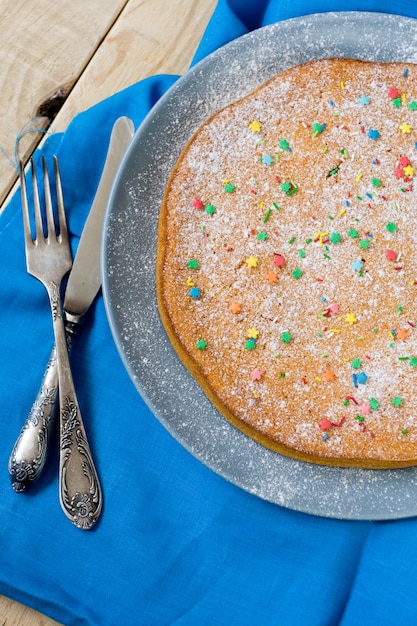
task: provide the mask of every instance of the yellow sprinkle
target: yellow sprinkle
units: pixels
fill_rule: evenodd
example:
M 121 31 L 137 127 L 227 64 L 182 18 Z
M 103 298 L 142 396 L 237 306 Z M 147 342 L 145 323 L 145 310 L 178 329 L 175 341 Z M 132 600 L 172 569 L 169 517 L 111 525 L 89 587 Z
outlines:
M 259 396 L 260 395 L 255 392 L 253 395 L 253 396 L 255 399 L 259 397 Z
M 195 284 L 191 278 L 188 278 L 187 280 L 187 284 L 190 288 L 191 287 L 195 286 Z
M 230 180 L 229 179 L 225 179 L 221 181 L 223 182 L 221 183 L 226 184 L 230 182 Z
M 410 283 L 411 286 L 414 286 L 416 283 L 415 279 L 414 281 L 413 279 Z
M 341 81 L 340 84 L 341 89 L 343 90 L 345 87 L 345 85 L 343 81 Z
M 349 359 L 345 358 L 343 358 L 341 359 L 345 362 L 349 362 Z
M 391 337 L 394 341 L 395 337 L 391 330 L 389 332 L 390 337 Z
M 315 380 L 319 382 L 323 381 L 321 380 L 323 379 L 319 377 L 315 377 Z
M 401 97 L 402 104 L 405 104 L 406 102 L 406 93 L 403 93 Z
M 331 327 L 330 332 L 335 333 L 340 333 L 341 331 L 340 329 L 332 328 Z
M 265 207 L 265 204 L 262 200 L 259 205 L 261 209 Z
M 361 174 L 360 172 L 355 179 L 355 182 L 359 182 L 363 176 L 362 172 Z
M 405 123 L 403 123 L 399 128 L 403 134 L 410 134 L 411 132 L 411 127 L 409 124 Z
M 339 217 L 343 216 L 346 212 L 346 209 L 342 209 L 338 214 Z

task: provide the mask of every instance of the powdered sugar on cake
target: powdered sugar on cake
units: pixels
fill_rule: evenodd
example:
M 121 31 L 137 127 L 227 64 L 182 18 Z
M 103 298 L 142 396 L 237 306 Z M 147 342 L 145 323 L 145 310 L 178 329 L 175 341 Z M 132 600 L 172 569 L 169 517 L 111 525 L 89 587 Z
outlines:
M 417 319 L 415 301 L 417 290 L 417 207 L 414 179 L 417 174 L 417 69 L 414 65 L 374 63 L 337 59 L 312 62 L 283 72 L 250 95 L 214 115 L 196 133 L 183 152 L 168 184 L 162 215 L 158 248 L 158 291 L 162 317 L 176 349 L 218 408 L 237 426 L 266 445 L 296 457 L 323 463 L 387 467 L 414 463 L 417 456 Z

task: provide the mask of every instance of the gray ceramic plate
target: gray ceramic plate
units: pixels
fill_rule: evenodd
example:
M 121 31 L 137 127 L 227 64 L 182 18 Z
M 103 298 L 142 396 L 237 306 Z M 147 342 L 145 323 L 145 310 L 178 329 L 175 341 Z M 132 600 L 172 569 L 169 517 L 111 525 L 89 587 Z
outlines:
M 176 356 L 162 326 L 157 307 L 155 289 L 155 262 L 158 216 L 165 185 L 170 172 L 188 138 L 207 117 L 226 104 L 242 96 L 279 71 L 308 60 L 326 57 L 353 57 L 368 60 L 417 62 L 417 20 L 384 14 L 348 12 L 316 14 L 271 25 L 237 39 L 200 62 L 173 86 L 155 106 L 139 129 L 119 171 L 110 202 L 104 237 L 103 256 L 103 281 L 106 306 L 114 338 L 126 367 L 139 392 L 155 415 L 180 444 L 207 466 L 226 479 L 257 496 L 289 508 L 322 516 L 349 519 L 388 519 L 417 515 L 417 468 L 390 471 L 331 468 L 304 463 L 283 457 L 259 445 L 234 428 L 216 411 Z

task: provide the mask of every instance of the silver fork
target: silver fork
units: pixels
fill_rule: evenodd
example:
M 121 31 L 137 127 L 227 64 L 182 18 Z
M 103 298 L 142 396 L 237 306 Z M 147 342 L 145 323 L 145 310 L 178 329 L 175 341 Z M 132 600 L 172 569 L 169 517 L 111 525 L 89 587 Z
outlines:
M 59 387 L 60 441 L 59 492 L 61 506 L 65 514 L 79 529 L 90 529 L 99 516 L 102 508 L 102 492 L 91 454 L 74 388 L 68 354 L 60 291 L 61 281 L 71 268 L 72 263 L 64 207 L 58 161 L 54 156 L 54 165 L 58 220 L 58 232 L 55 225 L 48 172 L 45 157 L 43 163 L 44 195 L 47 233 L 44 235 L 41 206 L 35 164 L 31 161 L 35 239 L 32 239 L 26 181 L 23 164 L 20 164 L 20 176 L 27 271 L 43 283 L 48 293 L 51 307 L 57 357 Z

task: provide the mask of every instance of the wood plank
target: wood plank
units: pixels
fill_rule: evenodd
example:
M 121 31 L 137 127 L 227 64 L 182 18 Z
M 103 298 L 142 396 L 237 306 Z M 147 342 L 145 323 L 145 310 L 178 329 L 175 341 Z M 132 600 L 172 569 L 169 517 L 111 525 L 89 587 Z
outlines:
M 126 0 L 73 0 L 69 2 L 65 0 L 38 0 L 34 3 L 26 0 L 15 0 L 3 8 L 0 23 L 0 39 L 2 43 L 2 60 L 0 74 L 0 100 L 2 114 L 0 118 L 0 205 L 16 179 L 16 171 L 12 162 L 15 157 L 16 140 L 25 127 L 44 129 L 48 124 L 46 116 L 31 123 L 42 103 L 49 101 L 43 108 L 43 115 L 68 94 L 100 44 L 126 4 Z M 24 134 L 18 145 L 20 157 L 32 152 L 39 139 L 39 131 Z
M 187 71 L 208 22 L 215 8 L 216 0 L 130 0 L 71 93 L 52 125 L 51 131 L 63 131 L 75 115 L 122 89 L 146 77 L 160 73 L 182 74 Z
M 112 16 L 108 12 L 106 25 L 116 20 L 102 42 L 96 37 L 90 45 L 90 50 L 96 46 L 82 70 L 77 73 L 74 62 L 72 75 L 73 87 L 51 127 L 51 132 L 62 132 L 75 115 L 121 89 L 150 75 L 161 73 L 183 74 L 188 68 L 216 4 L 216 0 L 133 0 L 126 3 L 113 0 L 73 0 L 68 5 L 62 0 L 55 0 L 53 16 L 48 12 L 51 7 L 49 0 L 37 0 L 44 11 L 42 29 L 49 33 L 59 24 L 59 36 L 54 37 L 55 45 L 68 28 L 71 45 L 81 35 L 82 27 L 76 23 L 85 21 L 85 7 L 101 4 L 97 14 L 109 7 L 116 7 Z M 25 42 L 21 42 L 26 60 L 18 70 L 20 76 L 14 98 L 9 100 L 8 95 L 0 90 L 0 104 L 7 113 L 4 120 L 0 120 L 0 144 L 5 148 L 2 129 L 12 122 L 14 131 L 10 133 L 8 146 L 12 145 L 18 129 L 31 118 L 37 105 L 58 86 L 64 84 L 70 74 L 64 71 L 65 62 L 56 71 L 55 78 L 49 81 L 47 62 L 43 66 L 42 90 L 32 81 L 24 82 L 24 73 L 31 74 L 31 64 L 36 65 L 40 56 L 30 57 L 30 38 L 25 38 Z M 56 622 L 4 596 L 0 596 L 0 626 L 58 626 Z M 15 0 L 14 26 L 11 18 L 6 29 L 5 21 L 0 21 L 0 35 L 19 24 L 19 30 L 28 26 L 33 18 L 34 5 L 23 0 Z M 34 133 L 24 150 L 30 154 L 40 137 Z M 13 55 L 19 56 L 15 48 L 8 43 L 2 49 L 11 51 L 8 68 L 13 65 Z M 5 197 L 4 168 L 0 167 L 0 197 Z M 27 5 L 27 11 L 20 14 L 16 7 Z M 98 30 L 106 28 L 101 20 L 95 25 Z M 118 16 L 117 9 L 125 4 L 123 11 Z M 0 87 L 5 83 L 4 77 L 0 75 Z M 53 46 L 49 52 L 54 60 Z M 39 20 L 41 11 L 35 11 Z M 8 111 L 7 106 L 9 102 L 13 103 Z

